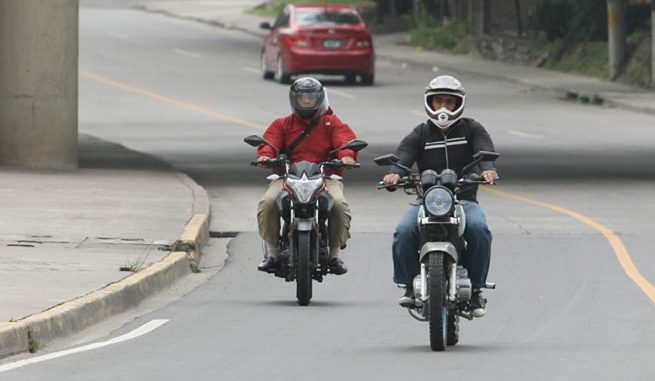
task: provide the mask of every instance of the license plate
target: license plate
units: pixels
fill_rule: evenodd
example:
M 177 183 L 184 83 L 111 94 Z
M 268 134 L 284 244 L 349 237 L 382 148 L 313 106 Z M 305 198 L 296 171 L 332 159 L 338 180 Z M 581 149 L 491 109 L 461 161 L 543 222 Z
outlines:
M 330 39 L 326 39 L 325 41 L 324 39 L 324 47 L 327 48 L 332 48 L 330 49 L 339 48 L 341 45 L 341 40 Z

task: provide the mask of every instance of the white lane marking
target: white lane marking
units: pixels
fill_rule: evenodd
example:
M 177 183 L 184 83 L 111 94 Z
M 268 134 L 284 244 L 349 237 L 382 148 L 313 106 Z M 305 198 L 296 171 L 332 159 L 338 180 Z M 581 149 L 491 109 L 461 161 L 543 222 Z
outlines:
M 328 93 L 332 93 L 339 96 L 349 99 L 356 99 L 356 96 L 353 95 L 342 91 L 335 90 L 331 88 L 328 91 Z
M 189 51 L 182 49 L 176 48 L 175 47 L 174 52 L 178 54 L 195 58 L 199 58 L 202 56 L 198 53 L 197 53 Z
M 533 139 L 543 140 L 544 138 L 543 136 L 534 134 L 531 134 L 519 131 L 513 130 L 509 130 L 508 133 L 518 136 L 526 138 Z
M 92 344 L 80 347 L 52 353 L 7 364 L 0 366 L 0 372 L 2 372 L 37 363 L 50 360 L 69 355 L 92 350 L 111 345 L 130 340 L 146 334 L 156 329 L 170 321 L 167 319 L 157 319 L 151 321 L 136 329 L 126 334 L 107 341 Z
M 261 70 L 259 69 L 254 68 L 250 67 L 243 67 L 244 70 L 248 72 L 258 74 L 258 75 L 261 74 Z

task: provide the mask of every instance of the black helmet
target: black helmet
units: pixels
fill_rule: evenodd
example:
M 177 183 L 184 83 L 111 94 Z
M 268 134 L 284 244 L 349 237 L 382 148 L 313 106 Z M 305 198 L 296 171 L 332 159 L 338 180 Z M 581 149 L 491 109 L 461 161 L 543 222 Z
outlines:
M 442 129 L 446 129 L 462 117 L 465 104 L 465 90 L 460 81 L 449 75 L 442 75 L 433 79 L 428 85 L 425 90 L 424 97 L 424 104 L 427 115 L 433 123 Z M 449 95 L 455 97 L 456 101 L 455 110 L 452 111 L 445 108 L 437 110 L 432 109 L 432 97 L 436 95 Z
M 322 84 L 316 79 L 309 77 L 303 77 L 298 79 L 291 85 L 289 93 L 289 99 L 292 111 L 297 114 L 300 118 L 306 119 L 313 118 L 317 113 L 321 115 L 327 111 L 328 107 L 327 93 Z

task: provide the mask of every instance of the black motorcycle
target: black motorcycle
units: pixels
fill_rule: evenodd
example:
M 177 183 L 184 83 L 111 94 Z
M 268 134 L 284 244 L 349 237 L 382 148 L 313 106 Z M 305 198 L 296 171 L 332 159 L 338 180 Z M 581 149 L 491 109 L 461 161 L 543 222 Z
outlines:
M 420 205 L 417 222 L 420 233 L 420 250 L 417 254 L 419 258 L 420 272 L 413 280 L 415 305 L 407 309 L 411 316 L 420 321 L 429 322 L 430 345 L 433 351 L 443 351 L 447 345 L 455 345 L 459 340 L 459 317 L 473 320 L 469 304 L 472 294 L 472 285 L 466 269 L 461 265 L 462 256 L 466 244 L 463 235 L 466 224 L 466 218 L 463 207 L 458 199 L 458 194 L 474 184 L 481 184 L 485 181 L 477 174 L 468 173 L 480 161 L 495 161 L 500 154 L 493 152 L 481 151 L 472 156 L 474 161 L 462 169 L 462 173 L 469 175 L 458 179 L 457 173 L 449 168 L 439 173 L 433 170 L 426 170 L 419 174 L 412 173 L 410 169 L 398 163 L 399 159 L 394 155 L 385 155 L 374 159 L 377 165 L 393 165 L 406 171 L 408 175 L 401 178 L 397 185 L 387 185 L 380 183 L 377 189 L 388 189 L 403 188 L 407 194 L 417 195 Z M 487 283 L 486 288 L 495 289 L 495 284 Z
M 359 167 L 359 164 L 347 165 L 334 157 L 337 152 L 344 149 L 358 151 L 366 147 L 368 143 L 356 139 L 330 152 L 330 160 L 318 164 L 305 161 L 290 164 L 288 158 L 276 147 L 259 136 L 252 135 L 245 138 L 245 142 L 255 147 L 265 143 L 276 151 L 276 159 L 250 162 L 253 166 L 264 165 L 278 171 L 281 175 L 275 174 L 266 177 L 270 180 L 284 179 L 283 190 L 277 199 L 277 205 L 283 222 L 278 244 L 279 252 L 277 263 L 269 272 L 278 277 L 285 278 L 286 282 L 296 281 L 296 295 L 300 306 L 308 305 L 312 297 L 312 280 L 322 282 L 324 276 L 330 272 L 329 261 L 330 255 L 327 228 L 329 214 L 335 202 L 325 188 L 326 179 L 341 180 L 339 175 L 326 175 L 327 169 L 352 168 Z M 267 255 L 265 243 L 263 245 L 264 255 Z

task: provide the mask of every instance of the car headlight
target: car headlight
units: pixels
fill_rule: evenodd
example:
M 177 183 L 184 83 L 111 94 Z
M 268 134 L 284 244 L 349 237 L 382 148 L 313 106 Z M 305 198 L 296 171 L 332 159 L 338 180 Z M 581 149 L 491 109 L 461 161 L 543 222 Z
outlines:
M 428 213 L 438 217 L 446 215 L 452 210 L 454 203 L 454 198 L 451 192 L 446 187 L 436 186 L 431 188 L 425 193 L 424 200 L 424 206 Z
M 324 181 L 322 177 L 315 179 L 308 179 L 305 173 L 300 179 L 287 178 L 286 183 L 292 191 L 295 196 L 301 203 L 305 203 L 309 202 L 311 198 L 317 189 L 321 187 Z

